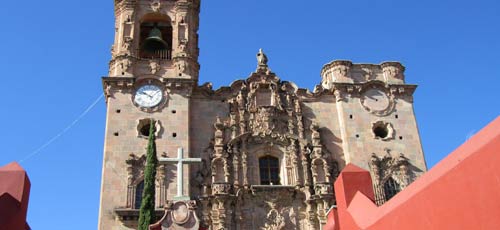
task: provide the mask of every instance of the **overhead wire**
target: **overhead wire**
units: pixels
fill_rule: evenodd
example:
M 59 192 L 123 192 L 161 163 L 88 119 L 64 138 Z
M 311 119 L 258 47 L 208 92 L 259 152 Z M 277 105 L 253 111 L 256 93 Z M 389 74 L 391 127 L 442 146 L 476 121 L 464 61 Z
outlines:
M 61 131 L 35 150 L 19 161 L 19 163 L 22 163 L 30 159 L 38 154 L 43 150 L 54 142 L 76 125 L 79 121 L 87 115 L 97 104 L 104 96 L 104 94 L 100 94 L 100 96 L 89 105 L 78 117 Z

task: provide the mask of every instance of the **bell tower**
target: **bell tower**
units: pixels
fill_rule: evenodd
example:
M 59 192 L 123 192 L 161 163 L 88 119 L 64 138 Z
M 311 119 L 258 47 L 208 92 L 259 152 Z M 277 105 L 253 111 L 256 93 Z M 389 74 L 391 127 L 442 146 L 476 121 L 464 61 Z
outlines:
M 115 15 L 116 19 L 115 26 L 116 31 L 114 44 L 112 48 L 112 57 L 109 74 L 110 77 L 132 77 L 136 78 L 149 77 L 172 79 L 187 79 L 197 81 L 200 67 L 198 61 L 199 50 L 198 45 L 198 35 L 200 0 L 115 0 Z
M 108 76 L 101 78 L 106 97 L 107 109 L 102 176 L 99 222 L 98 230 L 121 229 L 137 229 L 137 222 L 144 184 L 144 168 L 148 134 L 151 119 L 156 120 L 156 142 L 158 157 L 176 158 L 178 149 L 185 149 L 185 157 L 190 157 L 190 107 L 192 99 L 191 95 L 198 82 L 199 69 L 198 56 L 198 36 L 200 0 L 115 0 L 115 37 L 111 52 L 112 56 L 109 66 Z M 159 218 L 164 212 L 164 205 L 176 196 L 178 186 L 183 194 L 190 194 L 189 179 L 189 167 L 185 166 L 181 175 L 185 175 L 184 184 L 179 185 L 174 181 L 178 172 L 169 165 L 160 165 L 157 170 L 156 181 L 156 199 L 155 204 Z

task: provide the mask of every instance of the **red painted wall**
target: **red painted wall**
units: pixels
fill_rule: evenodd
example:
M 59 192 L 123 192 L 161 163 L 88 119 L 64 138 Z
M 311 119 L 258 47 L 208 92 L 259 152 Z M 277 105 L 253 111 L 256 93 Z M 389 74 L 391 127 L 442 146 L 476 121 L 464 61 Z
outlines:
M 455 229 L 500 229 L 500 116 L 480 132 L 417 180 L 382 206 L 378 207 L 374 204 L 369 173 L 353 165 L 349 165 L 344 169 L 335 183 L 335 189 L 338 206 L 337 210 L 329 214 L 329 222 L 324 230 L 337 230 L 364 229 L 377 230 L 400 229 L 410 230 Z
M 0 168 L 0 230 L 26 230 L 30 229 L 26 221 L 30 189 L 30 181 L 25 171 L 16 163 L 12 163 L 8 165 Z

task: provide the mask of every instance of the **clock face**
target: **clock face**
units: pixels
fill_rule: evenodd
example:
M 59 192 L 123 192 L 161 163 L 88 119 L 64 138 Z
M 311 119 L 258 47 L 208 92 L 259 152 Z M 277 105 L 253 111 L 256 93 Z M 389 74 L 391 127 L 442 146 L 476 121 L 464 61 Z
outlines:
M 380 111 L 386 110 L 389 106 L 390 104 L 390 100 L 388 96 L 383 90 L 377 89 L 369 89 L 364 93 L 363 97 L 363 101 L 362 103 L 364 107 L 369 109 L 370 110 L 375 112 Z
M 149 108 L 156 106 L 162 101 L 163 97 L 163 92 L 161 88 L 155 85 L 144 85 L 137 89 L 137 90 L 134 97 L 134 102 L 138 105 L 142 107 Z

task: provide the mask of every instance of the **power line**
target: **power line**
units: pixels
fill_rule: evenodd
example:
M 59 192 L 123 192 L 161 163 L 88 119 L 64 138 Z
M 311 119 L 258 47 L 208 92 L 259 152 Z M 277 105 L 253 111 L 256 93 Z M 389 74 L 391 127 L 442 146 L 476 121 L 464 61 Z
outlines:
M 51 144 L 63 135 L 79 122 L 82 118 L 86 116 L 97 104 L 104 96 L 104 94 L 100 94 L 100 96 L 82 112 L 76 119 L 60 132 L 38 148 L 21 160 L 19 162 L 21 163 L 35 156 L 40 153 L 40 152 Z

